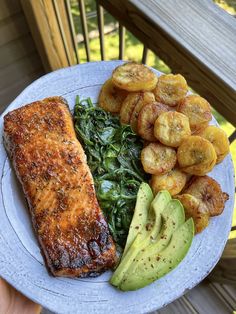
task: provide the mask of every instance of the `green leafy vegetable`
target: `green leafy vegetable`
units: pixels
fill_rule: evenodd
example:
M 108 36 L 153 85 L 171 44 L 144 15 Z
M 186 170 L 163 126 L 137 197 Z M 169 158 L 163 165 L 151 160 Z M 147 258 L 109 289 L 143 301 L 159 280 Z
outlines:
M 81 142 L 87 156 L 87 161 L 93 175 L 98 200 L 103 211 L 107 219 L 110 230 L 116 243 L 122 247 L 124 247 L 126 240 L 135 205 L 137 194 L 140 184 L 148 179 L 142 168 L 140 160 L 140 155 L 143 145 L 141 139 L 135 135 L 129 125 L 120 125 L 118 116 L 114 116 L 93 104 L 89 98 L 81 101 L 77 96 L 74 112 L 74 118 L 75 128 L 78 138 Z

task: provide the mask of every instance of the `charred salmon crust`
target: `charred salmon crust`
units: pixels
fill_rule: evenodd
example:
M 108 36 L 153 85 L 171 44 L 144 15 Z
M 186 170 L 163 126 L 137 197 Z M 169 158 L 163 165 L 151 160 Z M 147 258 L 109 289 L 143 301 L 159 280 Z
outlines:
M 116 250 L 106 222 L 97 200 L 92 176 L 86 161 L 86 157 L 82 147 L 76 137 L 70 112 L 65 100 L 60 97 L 50 97 L 24 106 L 8 113 L 4 118 L 4 142 L 18 178 L 21 184 L 28 203 L 34 228 L 43 252 L 48 267 L 54 276 L 83 277 L 94 275 L 113 267 L 116 262 Z

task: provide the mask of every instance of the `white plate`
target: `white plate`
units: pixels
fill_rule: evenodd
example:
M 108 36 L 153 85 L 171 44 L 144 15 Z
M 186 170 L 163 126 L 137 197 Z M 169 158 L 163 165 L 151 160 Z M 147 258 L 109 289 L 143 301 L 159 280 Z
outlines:
M 216 166 L 210 175 L 220 183 L 223 190 L 229 194 L 230 198 L 222 215 L 211 220 L 209 227 L 195 237 L 190 250 L 186 257 L 177 268 L 163 278 L 148 286 L 135 292 L 121 292 L 112 287 L 108 282 L 112 272 L 107 272 L 95 279 L 77 279 L 55 278 L 48 274 L 35 236 L 32 227 L 23 193 L 8 159 L 3 145 L 0 146 L 0 154 L 1 183 L 0 206 L 0 275 L 24 294 L 49 309 L 58 313 L 138 313 L 149 312 L 160 308 L 179 297 L 200 282 L 211 270 L 220 258 L 230 230 L 234 201 L 234 173 L 232 161 L 230 154 L 225 158 L 224 162 Z M 61 95 L 67 99 L 71 109 L 73 109 L 76 94 L 82 98 L 89 97 L 96 102 L 100 88 L 106 79 L 111 76 L 112 70 L 122 62 L 120 61 L 89 63 L 59 70 L 43 76 L 28 87 L 12 102 L 1 117 L 0 125 L 2 133 L 3 125 L 3 116 L 9 111 L 36 100 L 55 95 Z

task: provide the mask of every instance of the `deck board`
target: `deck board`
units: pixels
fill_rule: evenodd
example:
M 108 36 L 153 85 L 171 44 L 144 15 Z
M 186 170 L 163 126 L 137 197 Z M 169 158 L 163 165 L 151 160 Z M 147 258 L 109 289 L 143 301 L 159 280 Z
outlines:
M 193 289 L 188 292 L 185 296 L 175 301 L 169 305 L 155 313 L 160 314 L 196 314 L 194 313 L 203 314 L 210 313 L 219 314 L 227 314 L 232 313 L 235 308 L 232 307 L 232 304 L 227 304 L 227 301 L 219 294 L 215 292 L 214 288 L 212 288 L 212 284 L 207 281 L 204 281 Z M 188 304 L 191 304 L 192 310 L 190 307 Z

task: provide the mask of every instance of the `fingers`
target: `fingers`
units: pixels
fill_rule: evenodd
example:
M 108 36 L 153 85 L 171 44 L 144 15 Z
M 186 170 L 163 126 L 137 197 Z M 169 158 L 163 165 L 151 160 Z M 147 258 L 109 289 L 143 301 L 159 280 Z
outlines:
M 0 278 L 0 306 L 1 304 L 0 313 L 3 314 L 35 314 L 39 314 L 41 311 L 41 306 L 32 301 L 23 295 L 18 291 L 7 283 L 7 282 Z

